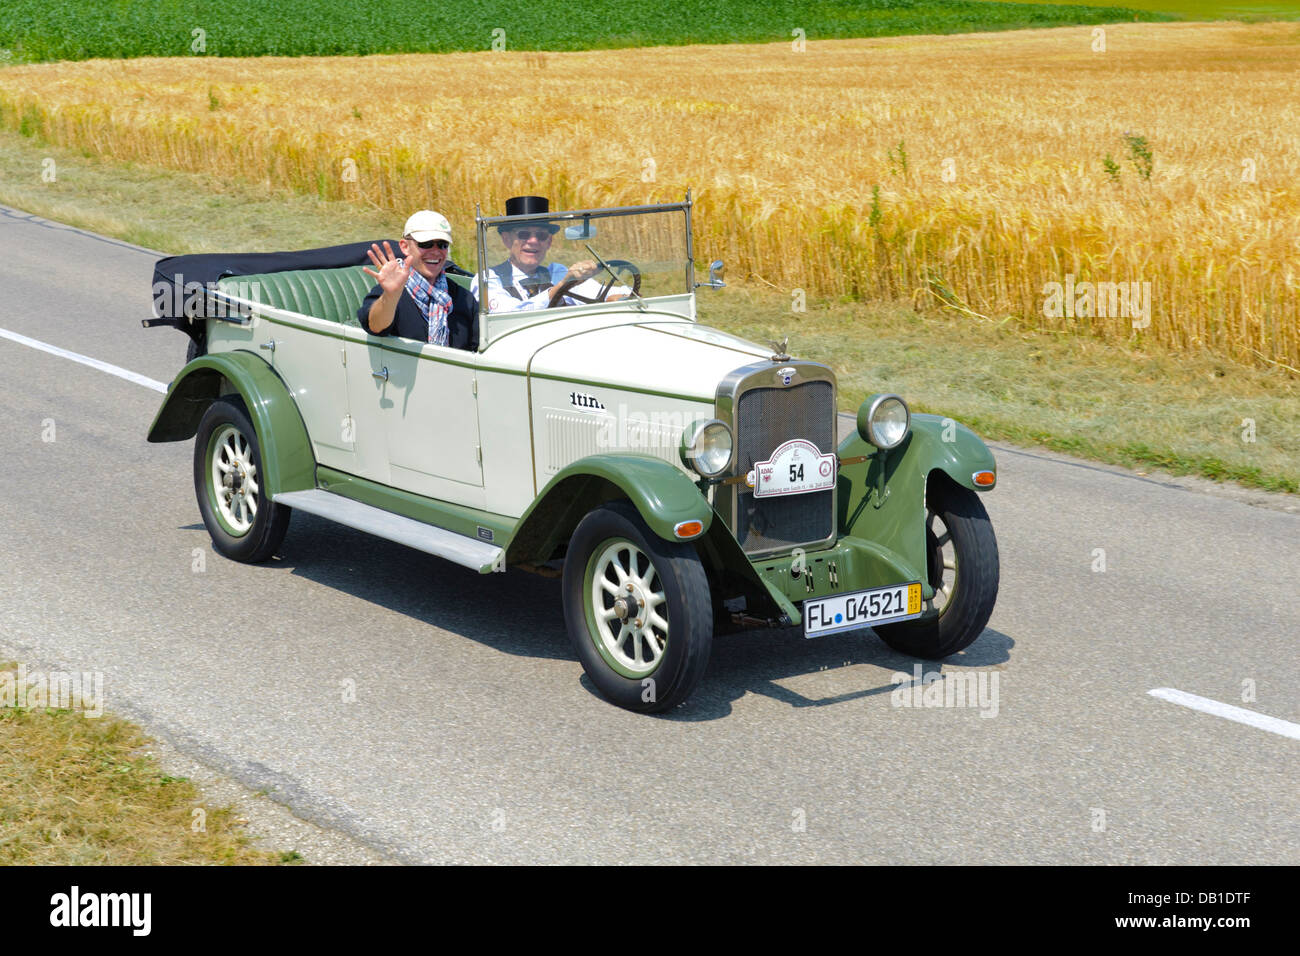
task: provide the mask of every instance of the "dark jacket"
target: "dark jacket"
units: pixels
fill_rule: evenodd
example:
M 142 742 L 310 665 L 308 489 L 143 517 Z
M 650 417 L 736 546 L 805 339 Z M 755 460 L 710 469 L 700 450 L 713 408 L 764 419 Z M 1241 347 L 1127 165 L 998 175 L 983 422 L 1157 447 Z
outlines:
M 478 346 L 478 308 L 476 300 L 467 289 L 449 279 L 447 284 L 452 300 L 452 310 L 448 317 L 448 345 L 453 348 L 475 351 Z M 407 290 L 403 290 L 397 306 L 393 323 L 376 335 L 393 335 L 422 342 L 428 342 L 428 323 L 418 305 Z M 372 304 L 382 295 L 382 287 L 376 283 L 371 289 L 357 313 L 360 326 L 370 333 L 368 318 Z

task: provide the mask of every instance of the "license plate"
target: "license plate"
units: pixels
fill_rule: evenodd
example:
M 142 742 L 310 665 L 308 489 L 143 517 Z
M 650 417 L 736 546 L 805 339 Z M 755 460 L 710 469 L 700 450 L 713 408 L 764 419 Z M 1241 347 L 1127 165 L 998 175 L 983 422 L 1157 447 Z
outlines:
M 807 493 L 834 488 L 837 456 L 833 454 L 824 454 L 811 442 L 799 438 L 784 443 L 774 451 L 770 460 L 757 462 L 749 477 L 756 498 Z
M 921 613 L 922 592 L 920 583 L 915 582 L 805 600 L 803 610 L 805 637 L 810 638 L 887 622 L 891 622 L 918 617 Z

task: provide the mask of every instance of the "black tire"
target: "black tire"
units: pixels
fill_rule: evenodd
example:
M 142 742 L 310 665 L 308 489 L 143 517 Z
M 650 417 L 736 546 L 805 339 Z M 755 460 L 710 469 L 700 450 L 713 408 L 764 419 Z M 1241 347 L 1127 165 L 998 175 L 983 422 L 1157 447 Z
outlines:
M 875 631 L 887 645 L 901 653 L 927 659 L 941 659 L 961 651 L 977 639 L 984 630 L 996 601 L 1000 574 L 996 539 L 988 515 L 977 493 L 938 476 L 930 488 L 926 520 L 928 575 L 930 584 L 937 588 L 947 583 L 947 600 L 941 604 L 938 617 L 878 626 Z M 944 533 L 935 531 L 937 522 L 941 522 L 951 539 L 955 568 L 945 569 L 943 560 L 945 544 Z M 952 581 L 945 582 L 944 570 L 953 570 Z
M 217 552 L 230 559 L 250 563 L 263 561 L 272 556 L 283 540 L 289 524 L 291 508 L 273 503 L 266 495 L 258 437 L 240 396 L 226 396 L 210 405 L 200 423 L 195 441 L 194 470 L 195 489 L 200 510 Z M 234 467 L 230 474 L 231 485 L 219 484 L 214 472 L 218 460 Z
M 706 670 L 712 642 L 712 609 L 706 573 L 693 547 L 662 540 L 650 530 L 630 502 L 610 502 L 586 515 L 575 530 L 568 545 L 563 577 L 564 610 L 568 631 L 583 667 L 600 692 L 613 703 L 630 710 L 647 713 L 665 711 L 686 700 Z M 598 607 L 594 601 L 598 577 L 620 588 L 617 598 L 602 587 Z M 636 571 L 631 594 L 623 594 L 626 583 L 618 578 L 619 571 Z M 617 599 L 629 600 L 621 610 L 628 615 L 626 622 L 618 617 Z

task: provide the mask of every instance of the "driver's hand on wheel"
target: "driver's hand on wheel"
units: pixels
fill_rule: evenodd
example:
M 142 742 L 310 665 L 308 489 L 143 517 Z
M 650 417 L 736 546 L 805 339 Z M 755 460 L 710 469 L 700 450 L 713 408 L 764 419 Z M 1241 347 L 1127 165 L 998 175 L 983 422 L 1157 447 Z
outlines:
M 590 260 L 580 262 L 576 263 L 569 268 L 562 282 L 579 281 L 586 280 L 595 274 L 599 268 L 595 262 Z

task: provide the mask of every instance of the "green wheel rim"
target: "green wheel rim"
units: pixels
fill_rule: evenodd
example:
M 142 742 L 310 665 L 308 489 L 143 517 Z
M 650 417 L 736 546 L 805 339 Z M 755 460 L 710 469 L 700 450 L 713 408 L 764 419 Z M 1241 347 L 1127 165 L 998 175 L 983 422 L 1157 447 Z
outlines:
M 597 651 L 614 672 L 630 679 L 641 679 L 654 673 L 662 662 L 669 638 L 669 626 L 663 582 L 649 555 L 627 539 L 613 538 L 601 542 L 592 552 L 585 569 L 583 597 L 589 633 Z

